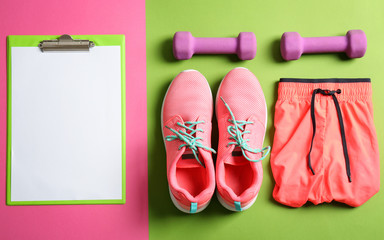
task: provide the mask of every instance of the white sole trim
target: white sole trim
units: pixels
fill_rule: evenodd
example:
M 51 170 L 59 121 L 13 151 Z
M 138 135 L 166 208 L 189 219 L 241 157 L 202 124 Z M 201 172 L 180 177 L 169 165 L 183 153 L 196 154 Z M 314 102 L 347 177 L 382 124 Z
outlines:
M 202 211 L 209 205 L 210 201 L 210 200 L 204 205 L 202 207 L 198 208 L 196 212 L 194 213 L 192 213 L 186 209 L 182 207 L 181 206 L 175 198 L 172 193 L 170 189 L 169 188 L 169 193 L 172 201 L 176 208 L 181 211 L 185 213 L 192 214 L 198 213 Z
M 216 195 L 218 200 L 222 206 L 231 211 L 238 212 L 239 212 L 239 211 L 235 209 L 235 208 L 228 204 L 223 199 L 220 195 L 218 191 L 216 191 Z M 242 206 L 242 211 L 249 209 L 255 202 L 257 198 L 258 194 L 257 193 L 256 197 L 253 198 L 249 204 L 243 207 Z

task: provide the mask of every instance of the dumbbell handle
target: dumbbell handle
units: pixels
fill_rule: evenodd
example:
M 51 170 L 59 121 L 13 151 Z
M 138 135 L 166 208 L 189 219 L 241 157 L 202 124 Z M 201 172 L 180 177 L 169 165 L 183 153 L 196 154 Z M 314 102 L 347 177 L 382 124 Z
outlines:
M 302 38 L 303 42 L 303 52 L 308 53 L 312 53 L 331 52 L 344 52 L 347 50 L 348 44 L 348 38 L 345 36 L 335 36 L 333 37 L 310 37 Z
M 238 38 L 196 38 L 195 36 L 194 41 L 194 47 L 195 53 L 208 54 L 228 54 L 237 53 L 238 42 Z

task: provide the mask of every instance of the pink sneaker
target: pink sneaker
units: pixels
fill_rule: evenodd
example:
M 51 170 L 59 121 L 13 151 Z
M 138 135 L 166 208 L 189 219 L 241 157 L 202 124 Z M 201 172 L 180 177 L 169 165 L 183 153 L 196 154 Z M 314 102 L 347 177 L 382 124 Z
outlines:
M 212 94 L 208 82 L 202 74 L 195 70 L 186 70 L 177 75 L 170 85 L 164 99 L 162 110 L 162 129 L 165 145 L 167 157 L 167 176 L 171 199 L 176 207 L 180 210 L 187 213 L 196 213 L 205 209 L 209 203 L 215 189 L 215 180 L 214 167 L 212 157 L 212 152 L 216 153 L 211 147 L 211 138 L 213 106 Z
M 219 131 L 219 137 L 218 154 L 216 164 L 216 177 L 218 193 L 217 195 L 221 204 L 228 209 L 234 211 L 240 211 L 245 210 L 252 206 L 256 199 L 262 182 L 263 174 L 261 161 L 268 155 L 271 147 L 262 148 L 265 134 L 267 119 L 267 112 L 266 103 L 262 89 L 257 79 L 248 69 L 242 68 L 235 68 L 228 73 L 222 81 L 217 94 L 216 103 L 216 113 Z

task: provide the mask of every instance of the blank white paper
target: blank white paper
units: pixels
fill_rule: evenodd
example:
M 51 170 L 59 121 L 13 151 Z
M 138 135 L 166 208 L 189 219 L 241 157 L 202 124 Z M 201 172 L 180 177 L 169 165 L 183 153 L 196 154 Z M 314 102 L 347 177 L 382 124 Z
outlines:
M 11 52 L 12 109 L 11 144 L 12 149 L 11 158 L 11 201 L 46 201 L 69 200 L 103 200 L 122 199 L 122 154 L 121 63 L 120 46 L 96 46 L 88 52 L 41 52 L 38 47 L 12 47 Z

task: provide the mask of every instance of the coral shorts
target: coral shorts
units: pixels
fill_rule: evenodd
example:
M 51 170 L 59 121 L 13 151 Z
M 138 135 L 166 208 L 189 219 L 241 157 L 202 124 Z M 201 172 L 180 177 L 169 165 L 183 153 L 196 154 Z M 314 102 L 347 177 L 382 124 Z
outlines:
M 373 113 L 371 96 L 372 92 L 370 79 L 280 79 L 278 91 L 278 98 L 275 108 L 275 133 L 271 158 L 271 167 L 276 184 L 273 193 L 274 199 L 282 204 L 294 207 L 300 207 L 308 201 L 317 204 L 325 202 L 338 201 L 355 207 L 361 205 L 380 190 L 380 167 L 379 152 L 376 133 L 373 120 Z

